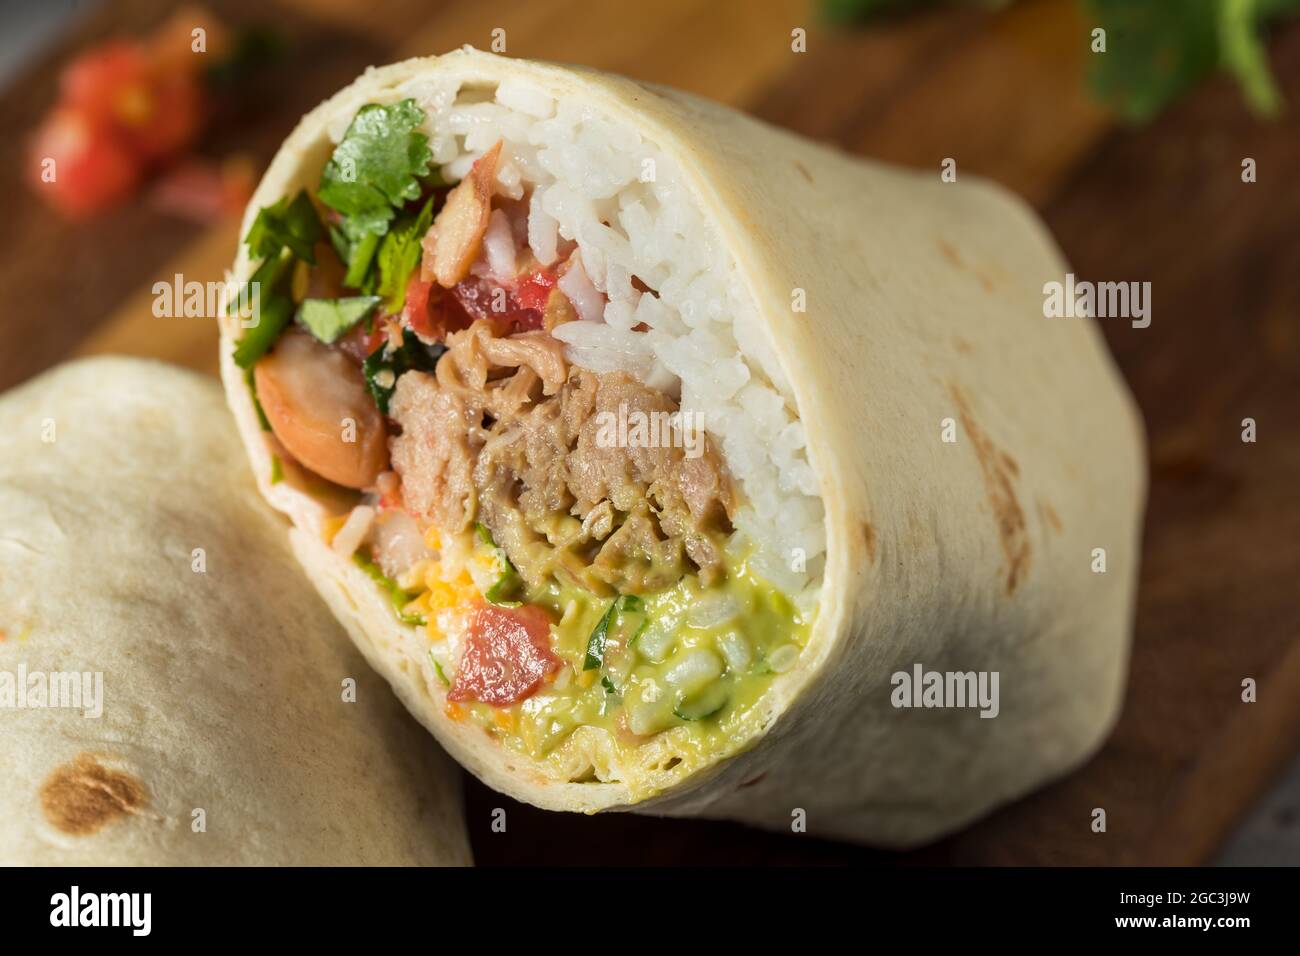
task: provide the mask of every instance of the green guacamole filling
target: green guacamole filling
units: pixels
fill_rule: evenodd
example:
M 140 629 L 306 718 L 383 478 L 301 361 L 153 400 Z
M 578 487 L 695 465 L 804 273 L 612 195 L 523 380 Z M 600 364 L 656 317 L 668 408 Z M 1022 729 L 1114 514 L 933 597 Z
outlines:
M 473 702 L 461 705 L 472 719 L 504 743 L 536 759 L 544 759 L 581 726 L 607 729 L 621 742 L 635 746 L 664 731 L 675 731 L 678 746 L 704 755 L 743 741 L 748 735 L 750 715 L 777 674 L 791 668 L 807 639 L 811 624 L 786 595 L 754 573 L 743 560 L 731 567 L 722 582 L 705 588 L 694 574 L 685 576 L 675 586 L 653 594 L 601 598 L 584 589 L 555 582 L 519 595 L 520 601 L 545 608 L 551 619 L 552 651 L 565 664 L 556 677 L 525 699 L 505 708 Z

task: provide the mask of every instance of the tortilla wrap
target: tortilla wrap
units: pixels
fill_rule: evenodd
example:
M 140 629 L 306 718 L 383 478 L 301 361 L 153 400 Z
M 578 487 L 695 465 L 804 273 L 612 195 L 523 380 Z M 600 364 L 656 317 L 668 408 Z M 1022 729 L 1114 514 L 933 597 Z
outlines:
M 27 865 L 468 865 L 470 860 L 456 770 L 400 708 L 355 652 L 296 567 L 274 514 L 256 498 L 216 383 L 190 373 L 142 360 L 104 358 L 65 364 L 0 398 L 0 761 L 6 782 L 0 790 L 0 863 Z M 344 702 L 345 682 L 355 682 L 355 702 Z
M 849 157 L 687 94 L 586 69 L 506 59 L 467 49 L 372 70 L 305 117 L 277 154 L 247 209 L 245 233 L 260 208 L 317 183 L 340 132 L 363 104 L 393 102 L 418 85 L 458 79 L 463 88 L 517 81 L 636 130 L 679 170 L 680 180 L 756 309 L 748 335 L 775 357 L 804 430 L 824 509 L 825 559 L 813 628 L 796 666 L 775 678 L 746 737 L 726 753 L 650 792 L 621 780 L 555 780 L 474 726 L 445 717 L 446 691 L 418 668 L 427 653 L 417 628 L 403 626 L 369 577 L 324 544 L 322 528 L 340 506 L 298 479 L 271 484 L 272 451 L 231 348 L 241 333 L 230 319 L 223 323 L 222 362 L 227 394 L 263 495 L 291 520 L 294 552 L 361 650 L 421 722 L 467 769 L 496 789 L 543 808 L 588 812 L 629 807 L 654 814 L 724 818 L 899 848 L 931 840 L 1076 767 L 1097 748 L 1117 717 L 1129 645 L 1144 490 L 1143 438 L 1136 410 L 1091 318 L 1045 318 L 1044 283 L 1063 280 L 1067 267 L 1044 227 L 1022 200 L 962 171 L 955 182 Z M 919 666 L 928 671 L 997 672 L 1001 693 L 996 716 L 986 720 L 973 708 L 895 707 L 896 674 Z M 232 278 L 246 282 L 255 264 L 242 246 Z

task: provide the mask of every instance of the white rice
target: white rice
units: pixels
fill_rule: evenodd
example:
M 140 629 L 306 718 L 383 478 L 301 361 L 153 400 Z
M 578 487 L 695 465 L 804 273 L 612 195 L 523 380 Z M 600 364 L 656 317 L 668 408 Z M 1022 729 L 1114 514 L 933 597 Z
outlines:
M 497 177 L 498 193 L 521 200 L 529 190 L 527 244 L 541 264 L 556 262 L 562 240 L 576 241 L 582 269 L 572 265 L 560 284 L 582 320 L 555 329 L 572 363 L 599 372 L 623 370 L 679 398 L 682 409 L 700 415 L 739 486 L 744 504 L 737 518 L 738 548 L 753 545 L 759 571 L 792 594 L 819 581 L 824 559 L 824 516 L 818 480 L 807 459 L 805 435 L 787 382 L 758 322 L 756 306 L 712 225 L 701 216 L 672 162 L 636 130 L 571 101 L 558 101 L 533 84 L 512 78 L 495 89 L 458 89 L 453 80 L 411 80 L 396 96 L 413 96 L 424 110 L 434 159 L 448 179 L 460 179 L 481 154 L 504 139 Z M 491 272 L 506 268 L 504 225 L 489 228 Z M 637 290 L 632 276 L 657 293 L 657 297 Z M 608 305 L 593 297 L 597 291 L 608 295 Z M 643 322 L 649 331 L 632 331 Z

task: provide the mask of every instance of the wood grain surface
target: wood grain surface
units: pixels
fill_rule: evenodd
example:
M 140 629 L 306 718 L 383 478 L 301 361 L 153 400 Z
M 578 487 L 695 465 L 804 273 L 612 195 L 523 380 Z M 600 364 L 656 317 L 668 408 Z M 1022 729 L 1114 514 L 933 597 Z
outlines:
M 1154 320 L 1146 330 L 1108 319 L 1103 331 L 1143 410 L 1150 439 L 1151 483 L 1130 681 L 1120 724 L 1098 755 L 1079 771 L 926 850 L 899 855 L 705 821 L 673 821 L 621 814 L 584 818 L 525 808 L 468 780 L 468 816 L 479 863 L 964 863 L 1203 863 L 1300 747 L 1300 191 L 1293 177 L 1300 166 L 1300 24 L 1278 32 L 1270 45 L 1275 70 L 1293 110 L 1272 124 L 1250 118 L 1230 82 L 1212 79 L 1142 130 L 1122 127 L 1084 91 L 1089 23 L 1069 0 L 1025 0 L 995 14 L 964 10 L 937 11 L 868 30 L 831 32 L 801 2 L 537 0 L 493 3 L 482 0 L 240 0 L 210 5 L 230 23 L 275 22 L 293 38 L 292 52 L 206 146 L 216 156 L 237 148 L 264 164 L 300 114 L 369 64 L 491 41 L 492 29 L 505 28 L 509 54 L 585 63 L 701 93 L 850 151 L 937 171 L 946 156 L 1021 193 L 1043 213 L 1081 279 L 1151 281 Z M 239 240 L 233 221 L 202 228 L 173 220 L 138 202 L 91 225 L 69 227 L 48 213 L 21 182 L 23 142 L 53 97 L 57 66 L 86 40 L 157 23 L 167 3 L 130 0 L 94 11 L 0 95 L 0 168 L 10 186 L 0 228 L 0 387 L 8 387 L 71 355 L 113 352 L 154 356 L 208 372 L 216 370 L 215 329 L 209 320 L 153 318 L 151 285 L 177 274 L 201 281 L 221 278 Z M 487 820 L 496 806 L 508 809 L 508 835 L 491 833 Z M 808 29 L 808 52 L 791 52 L 790 30 Z M 1240 181 L 1245 156 L 1258 162 L 1258 183 Z M 1258 422 L 1258 442 L 1241 442 L 1242 418 Z M 1242 703 L 1244 678 L 1258 682 L 1258 703 Z M 1091 832 L 1091 813 L 1106 808 L 1107 832 Z

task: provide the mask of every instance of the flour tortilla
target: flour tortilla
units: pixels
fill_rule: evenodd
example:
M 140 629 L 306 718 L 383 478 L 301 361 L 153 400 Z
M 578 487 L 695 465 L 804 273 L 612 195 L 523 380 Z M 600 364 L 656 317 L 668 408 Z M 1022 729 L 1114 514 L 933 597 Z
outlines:
M 1045 319 L 1043 283 L 1063 279 L 1067 266 L 1039 220 L 1012 194 L 962 172 L 954 183 L 849 157 L 689 95 L 585 69 L 506 59 L 467 49 L 374 69 L 308 115 L 283 145 L 247 209 L 245 231 L 259 208 L 305 187 L 315 189 L 332 147 L 326 128 L 342 128 L 363 103 L 392 101 L 403 81 L 444 74 L 483 84 L 518 77 L 633 125 L 671 159 L 737 262 L 794 393 L 825 502 L 828 549 L 822 598 L 813 633 L 794 670 L 775 679 L 746 749 L 646 801 L 624 784 L 550 781 L 474 727 L 442 716 L 442 688 L 429 686 L 410 664 L 426 651 L 423 636 L 398 624 L 373 582 L 322 544 L 321 523 L 332 506 L 292 482 L 270 485 L 271 457 L 242 376 L 229 357 L 239 330 L 226 323 L 222 345 L 223 378 L 261 490 L 294 523 L 294 551 L 354 639 L 407 705 L 461 763 L 490 785 L 539 807 L 590 812 L 633 805 L 646 812 L 736 819 L 779 830 L 802 818 L 811 833 L 900 848 L 931 840 L 1081 764 L 1103 740 L 1119 708 L 1131 628 L 1145 474 L 1140 420 L 1092 319 Z M 891 704 L 891 676 L 919 664 L 930 670 L 999 672 L 1000 714 L 983 720 L 971 709 L 898 709 Z M 252 264 L 241 248 L 234 278 L 248 279 Z M 1105 573 L 1092 571 L 1096 548 L 1105 549 Z M 791 309 L 796 288 L 806 296 L 806 312 Z M 948 421 L 957 441 L 941 440 Z
M 191 373 L 140 360 L 98 359 L 63 365 L 0 399 L 0 673 L 101 672 L 102 716 L 93 719 L 77 709 L 0 708 L 0 863 L 29 865 L 469 864 L 456 769 L 407 716 L 361 660 L 293 562 L 276 515 L 257 499 L 217 385 Z M 356 703 L 342 700 L 345 679 L 356 681 Z M 201 549 L 205 572 L 195 572 L 195 549 Z

